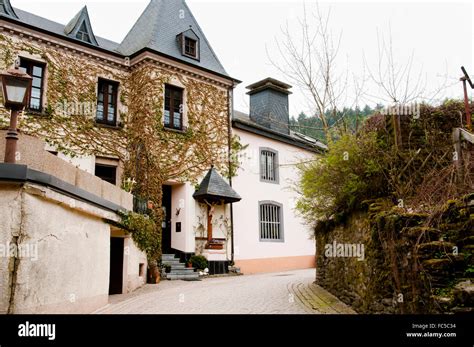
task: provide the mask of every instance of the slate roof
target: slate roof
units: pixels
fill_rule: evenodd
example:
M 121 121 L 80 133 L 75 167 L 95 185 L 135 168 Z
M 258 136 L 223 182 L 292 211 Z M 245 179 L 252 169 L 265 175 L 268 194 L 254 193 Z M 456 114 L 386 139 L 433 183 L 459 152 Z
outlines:
M 201 183 L 198 191 L 194 193 L 193 198 L 199 201 L 207 200 L 209 202 L 219 202 L 223 200 L 226 203 L 232 203 L 240 201 L 241 199 L 240 195 L 236 193 L 232 187 L 222 178 L 214 167 L 212 167 L 207 174 Z
M 58 35 L 70 38 L 66 33 L 65 29 L 65 25 L 52 21 L 19 9 L 13 8 L 18 17 L 19 21 L 26 24 L 52 33 Z M 112 52 L 117 53 L 117 48 L 119 44 L 109 40 L 96 36 L 95 37 L 99 47 Z M 3 15 L 1 12 L 0 16 Z M 83 42 L 78 40 L 76 41 Z
M 230 77 L 220 62 L 205 36 L 202 30 L 184 0 L 152 0 L 122 42 L 118 43 L 94 35 L 99 48 L 103 49 L 117 55 L 130 56 L 143 50 L 147 49 L 194 66 L 199 67 L 226 77 Z M 72 25 L 82 18 L 84 9 L 80 12 L 66 25 L 58 23 L 16 8 L 11 8 L 9 1 L 4 0 L 5 7 L 0 6 L 0 17 L 6 18 L 11 21 L 16 21 L 41 30 L 70 39 L 74 39 L 87 45 L 88 43 L 83 42 L 68 34 Z M 176 36 L 190 29 L 199 37 L 199 60 L 183 56 Z M 93 43 L 89 45 L 97 47 Z M 10 5 L 11 11 L 7 10 Z M 90 31 L 92 34 L 92 26 Z
M 278 132 L 258 124 L 250 119 L 249 115 L 239 111 L 234 110 L 233 121 L 233 127 L 243 130 L 278 141 L 282 142 L 307 150 L 315 152 L 325 152 L 328 148 L 325 144 L 315 139 L 291 130 L 289 135 Z
M 17 16 L 15 12 L 11 6 L 10 2 L 7 0 L 1 0 L 0 3 L 0 15 L 4 15 L 16 18 Z
M 199 25 L 184 0 L 152 0 L 133 27 L 119 46 L 118 50 L 125 55 L 131 55 L 139 51 L 145 47 L 164 54 L 187 62 L 218 73 L 227 76 L 228 75 L 211 47 Z M 190 29 L 192 29 L 200 39 L 200 61 L 182 55 L 176 36 Z

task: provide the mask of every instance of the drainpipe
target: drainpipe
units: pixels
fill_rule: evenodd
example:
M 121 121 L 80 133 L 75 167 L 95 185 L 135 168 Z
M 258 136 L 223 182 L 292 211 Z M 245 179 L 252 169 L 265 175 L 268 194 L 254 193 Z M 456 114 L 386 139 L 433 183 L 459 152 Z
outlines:
M 231 144 L 232 140 L 232 125 L 234 100 L 233 99 L 233 92 L 234 86 L 228 88 L 228 156 L 229 178 L 229 184 L 232 188 L 232 181 L 231 168 L 232 162 L 231 158 L 232 152 L 232 148 Z M 231 202 L 230 206 L 230 210 L 231 232 L 231 258 L 232 264 L 234 261 L 234 222 L 233 209 L 233 205 Z

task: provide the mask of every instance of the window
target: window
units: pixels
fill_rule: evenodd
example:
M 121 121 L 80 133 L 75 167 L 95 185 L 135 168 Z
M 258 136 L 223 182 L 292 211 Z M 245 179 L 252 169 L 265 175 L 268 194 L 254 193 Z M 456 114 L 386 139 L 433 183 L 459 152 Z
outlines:
M 91 43 L 91 41 L 86 25 L 85 20 L 80 27 L 76 35 L 76 38 L 82 41 L 86 42 Z
M 278 153 L 270 149 L 260 149 L 260 173 L 261 181 L 274 183 L 278 183 L 279 179 L 278 164 Z
M 116 185 L 117 166 L 104 165 L 102 164 L 96 164 L 95 167 L 95 175 L 103 180 L 108 182 L 114 185 Z
M 27 109 L 31 111 L 42 112 L 44 81 L 43 83 L 44 78 L 45 64 L 22 58 L 20 60 L 20 69 L 28 74 L 33 78 L 31 90 L 29 92 L 28 100 Z
M 96 117 L 96 121 L 99 123 L 115 126 L 117 122 L 117 103 L 118 83 L 100 79 L 98 86 L 98 97 Z
M 164 122 L 164 126 L 168 128 L 179 130 L 183 130 L 183 89 L 168 85 L 165 85 L 165 101 Z
M 200 60 L 200 39 L 192 29 L 189 29 L 177 35 L 177 41 L 182 55 L 196 60 Z
M 274 202 L 261 202 L 259 205 L 260 234 L 260 241 L 277 241 L 281 242 L 284 240 L 283 238 L 282 205 Z
M 185 37 L 184 50 L 184 54 L 192 57 L 195 58 L 197 57 L 197 41 L 188 37 Z

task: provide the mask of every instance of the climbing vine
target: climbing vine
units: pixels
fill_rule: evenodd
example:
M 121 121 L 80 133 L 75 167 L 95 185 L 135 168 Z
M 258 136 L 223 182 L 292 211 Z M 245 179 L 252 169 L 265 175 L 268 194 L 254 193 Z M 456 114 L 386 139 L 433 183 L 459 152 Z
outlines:
M 237 152 L 244 148 L 237 137 L 232 138 L 230 149 L 234 154 L 230 155 L 228 143 L 228 96 L 226 90 L 209 83 L 185 76 L 176 71 L 163 68 L 151 62 L 142 63 L 130 68 L 113 67 L 104 62 L 55 46 L 0 35 L 0 69 L 10 68 L 18 55 L 23 52 L 46 63 L 47 71 L 45 94 L 46 104 L 42 115 L 25 113 L 20 117 L 19 126 L 22 133 L 39 136 L 62 152 L 70 156 L 113 156 L 119 158 L 124 168 L 121 186 L 128 186 L 134 195 L 147 201 L 152 205 L 151 217 L 154 223 L 142 226 L 149 236 L 145 237 L 143 232 L 134 231 L 139 244 L 147 253 L 151 266 L 155 268 L 161 255 L 162 187 L 164 183 L 169 182 L 197 184 L 200 177 L 213 165 L 225 176 L 234 175 L 239 163 Z M 66 105 L 97 105 L 97 87 L 98 77 L 120 82 L 119 127 L 98 126 L 95 121 L 95 108 L 90 112 L 80 112 L 83 108 L 73 107 L 71 111 Z M 187 126 L 184 131 L 171 131 L 163 126 L 164 88 L 166 83 L 179 84 L 185 89 L 185 110 Z M 0 128 L 5 128 L 9 120 L 9 112 L 0 107 Z M 138 220 L 134 214 L 124 219 L 126 223 Z M 135 182 L 131 186 L 126 182 Z

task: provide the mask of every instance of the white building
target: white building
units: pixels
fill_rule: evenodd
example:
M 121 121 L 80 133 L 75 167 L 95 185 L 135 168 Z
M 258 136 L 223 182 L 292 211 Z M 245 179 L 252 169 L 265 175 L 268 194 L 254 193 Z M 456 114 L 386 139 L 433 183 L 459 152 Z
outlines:
M 234 111 L 233 126 L 234 133 L 239 136 L 243 145 L 248 145 L 242 165 L 233 181 L 233 187 L 242 196 L 242 202 L 234 204 L 234 257 L 236 265 L 240 267 L 243 273 L 270 272 L 315 267 L 315 245 L 310 229 L 296 213 L 295 208 L 297 194 L 294 188 L 299 179 L 296 164 L 313 159 L 316 153 L 324 150 L 325 146 L 311 139 L 293 132 L 289 129 L 288 98 L 291 86 L 273 79 L 266 79 L 249 86 L 250 104 L 250 115 Z

